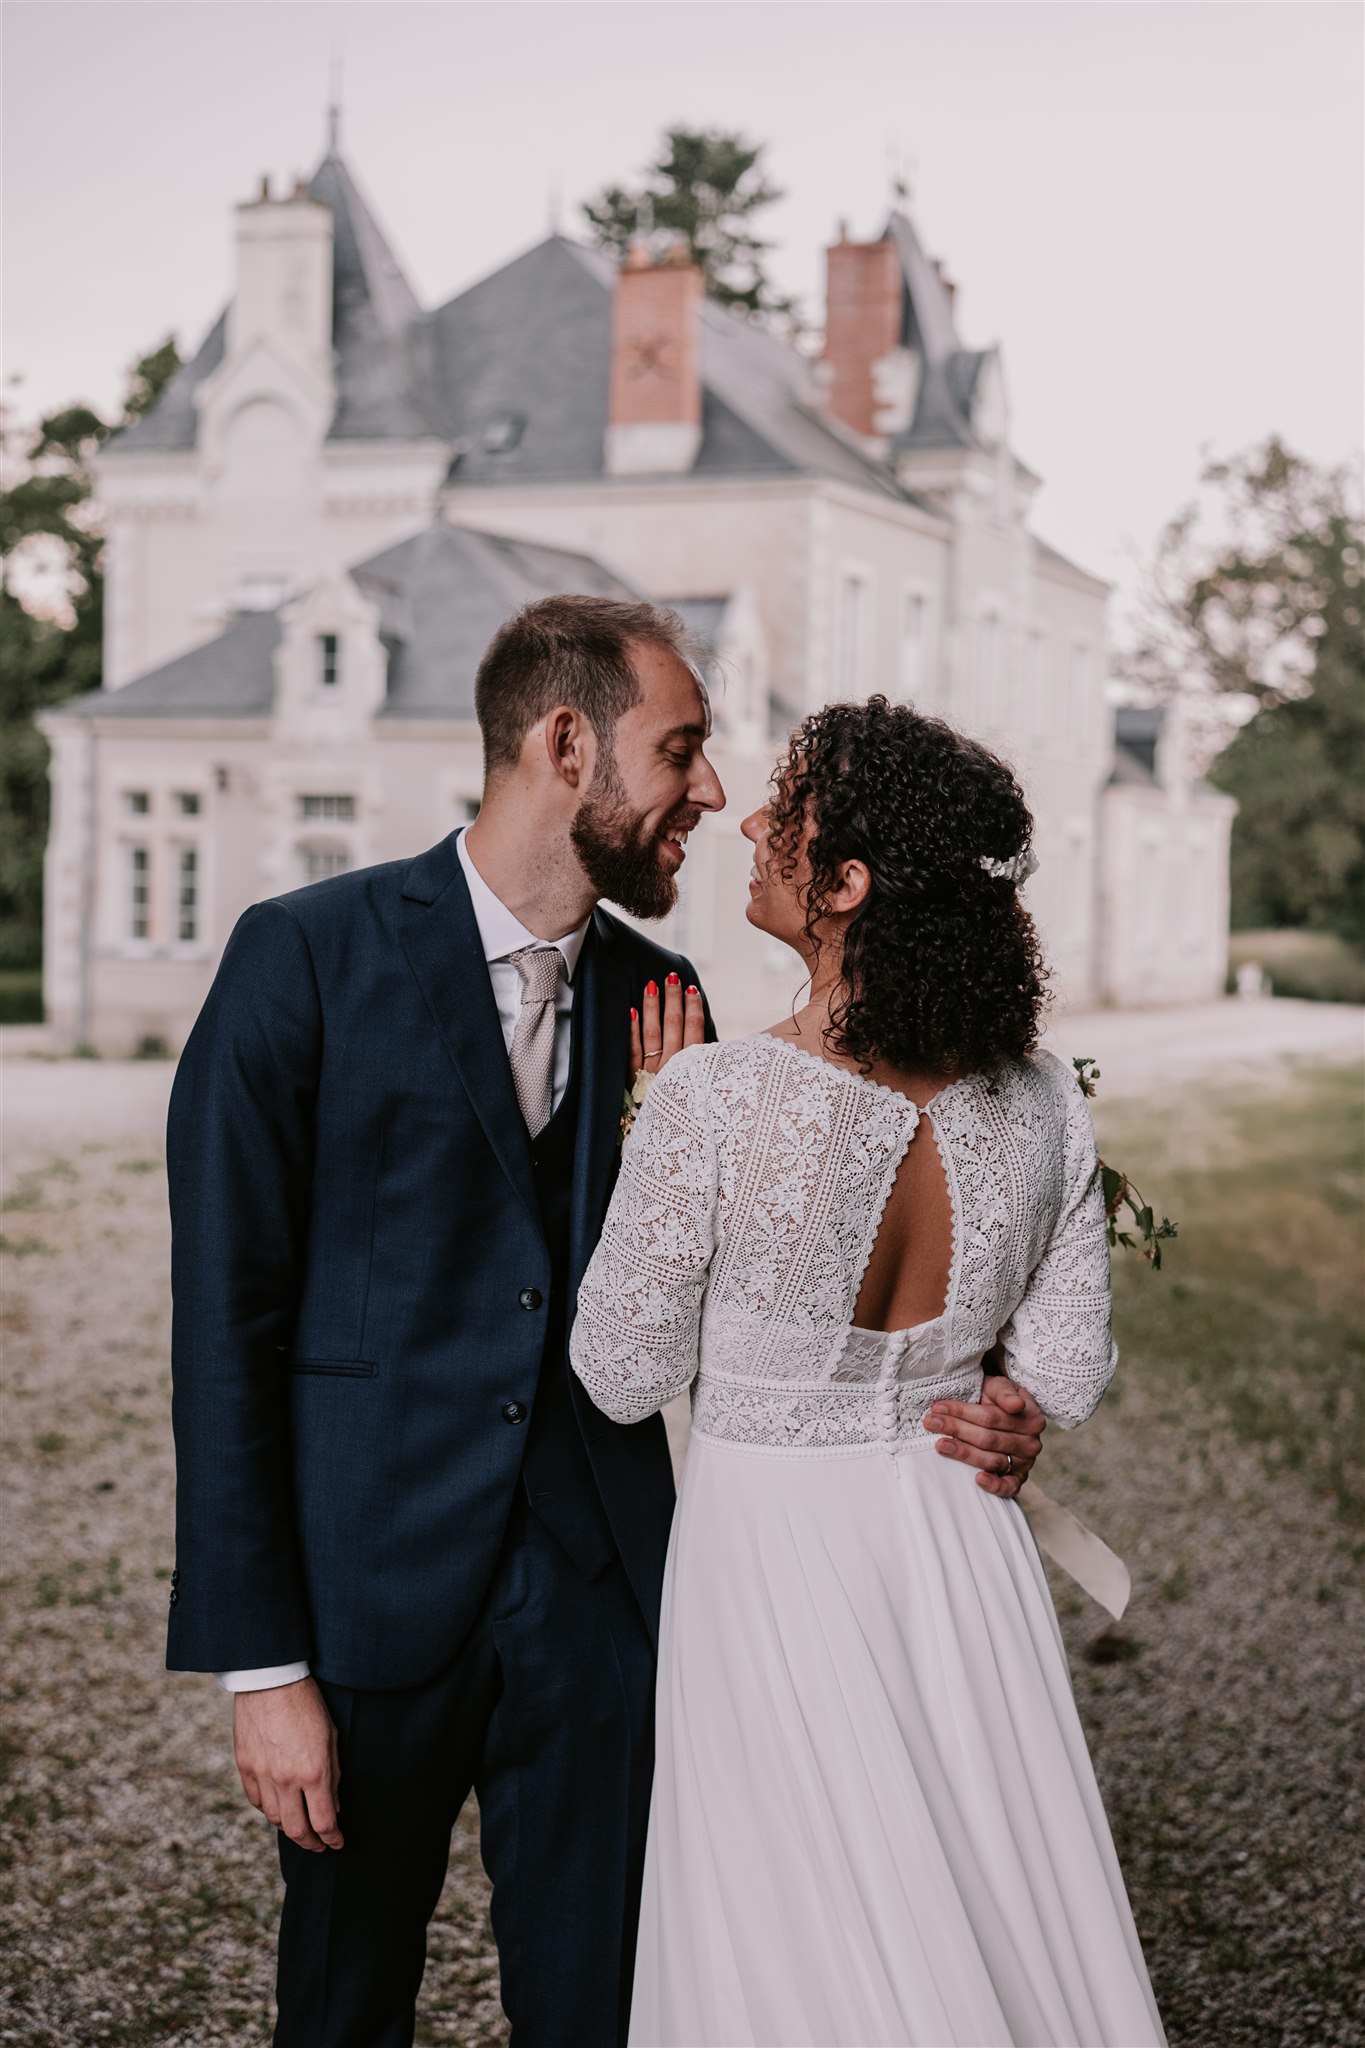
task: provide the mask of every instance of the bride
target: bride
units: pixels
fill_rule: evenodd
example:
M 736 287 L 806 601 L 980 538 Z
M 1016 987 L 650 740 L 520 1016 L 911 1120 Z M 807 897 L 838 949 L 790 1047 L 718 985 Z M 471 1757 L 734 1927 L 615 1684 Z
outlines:
M 1044 982 L 1035 931 L 1017 893 L 1033 821 L 1004 764 L 940 722 L 879 699 L 824 708 L 798 728 L 767 807 L 743 825 L 755 848 L 748 920 L 802 955 L 811 999 L 790 1021 L 743 1040 L 684 1049 L 653 1084 L 628 1143 L 605 1231 L 579 1292 L 572 1364 L 596 1404 L 618 1422 L 640 1419 L 692 1384 L 692 1432 L 664 1588 L 654 1781 L 630 2036 L 637 2048 L 873 2048 L 873 2044 L 1136 2048 L 1165 2041 L 1072 1694 L 1050 1595 L 1023 1514 L 934 1450 L 935 1402 L 973 1400 L 998 1331 L 1011 1373 L 1063 1427 L 1085 1421 L 1113 1375 L 1107 1246 L 1090 1113 L 1071 1073 L 1035 1045 Z

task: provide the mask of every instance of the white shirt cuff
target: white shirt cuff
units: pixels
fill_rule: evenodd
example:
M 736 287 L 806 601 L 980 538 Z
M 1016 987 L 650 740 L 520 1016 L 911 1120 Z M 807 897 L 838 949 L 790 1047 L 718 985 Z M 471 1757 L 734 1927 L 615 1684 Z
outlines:
M 310 1675 L 309 1666 L 305 1660 L 280 1666 L 227 1671 L 214 1674 L 219 1685 L 225 1691 L 233 1694 L 276 1688 L 302 1680 Z

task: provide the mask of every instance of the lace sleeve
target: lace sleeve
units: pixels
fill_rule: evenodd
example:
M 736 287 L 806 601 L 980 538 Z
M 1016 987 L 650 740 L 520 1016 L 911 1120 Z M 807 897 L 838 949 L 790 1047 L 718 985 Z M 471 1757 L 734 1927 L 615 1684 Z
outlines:
M 701 1047 L 676 1055 L 651 1088 L 624 1149 L 621 1170 L 600 1241 L 581 1282 L 570 1349 L 572 1366 L 596 1406 L 618 1422 L 634 1422 L 652 1413 L 689 1385 L 697 1370 L 700 1310 L 713 1248 L 718 1163 L 704 1108 L 706 1048 Z
M 1084 1096 L 1063 1069 L 1065 1133 L 1065 1192 L 1062 1210 L 1044 1254 L 1029 1278 L 1024 1296 L 1001 1335 L 1010 1376 L 1030 1392 L 1049 1417 L 1065 1428 L 1076 1427 L 1093 1413 L 1112 1378 L 1118 1360 L 1110 1329 L 1110 1255 L 1093 1122 Z

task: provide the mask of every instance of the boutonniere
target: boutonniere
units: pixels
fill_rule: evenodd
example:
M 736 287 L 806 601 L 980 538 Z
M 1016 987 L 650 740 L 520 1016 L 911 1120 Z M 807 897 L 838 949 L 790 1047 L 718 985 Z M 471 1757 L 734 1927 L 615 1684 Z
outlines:
M 636 1076 L 633 1084 L 623 1092 L 618 1138 L 618 1150 L 624 1147 L 655 1076 L 642 1069 Z
M 1178 1237 L 1177 1224 L 1164 1216 L 1157 1225 L 1152 1206 L 1145 1201 L 1140 1191 L 1122 1171 L 1109 1165 L 1101 1158 L 1099 1162 L 1106 1214 L 1108 1245 L 1141 1250 L 1144 1258 L 1158 1271 L 1162 1264 L 1161 1243 Z M 1076 1057 L 1072 1061 L 1082 1093 L 1089 1099 L 1096 1095 L 1100 1069 L 1093 1059 Z M 1134 1228 L 1119 1229 L 1119 1211 L 1125 1206 L 1130 1213 Z

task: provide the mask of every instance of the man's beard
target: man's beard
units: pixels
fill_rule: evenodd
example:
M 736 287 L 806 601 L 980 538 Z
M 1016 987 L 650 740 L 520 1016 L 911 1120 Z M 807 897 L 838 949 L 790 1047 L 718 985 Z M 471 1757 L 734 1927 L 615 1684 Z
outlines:
M 600 757 L 594 780 L 570 827 L 570 838 L 587 877 L 599 895 L 640 919 L 662 919 L 675 906 L 678 893 L 676 876 L 662 858 L 658 834 L 649 832 L 641 815 L 632 811 L 613 756 Z M 667 821 L 681 827 L 683 815 Z M 694 822 L 689 810 L 686 822 Z

